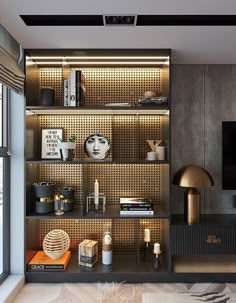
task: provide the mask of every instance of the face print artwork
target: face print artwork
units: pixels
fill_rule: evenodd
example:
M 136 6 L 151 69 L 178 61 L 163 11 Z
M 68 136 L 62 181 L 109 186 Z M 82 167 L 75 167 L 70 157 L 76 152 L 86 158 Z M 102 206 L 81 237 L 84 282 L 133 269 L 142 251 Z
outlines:
M 109 153 L 110 149 L 110 143 L 108 139 L 103 135 L 98 133 L 94 134 L 92 134 L 86 138 L 84 145 L 84 148 L 85 152 L 91 159 L 100 160 L 104 159 Z

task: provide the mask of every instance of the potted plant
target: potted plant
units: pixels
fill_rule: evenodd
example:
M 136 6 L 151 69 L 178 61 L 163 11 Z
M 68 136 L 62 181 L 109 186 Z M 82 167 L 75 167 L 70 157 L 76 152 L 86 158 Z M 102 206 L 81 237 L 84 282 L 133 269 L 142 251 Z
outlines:
M 74 157 L 74 151 L 76 147 L 76 141 L 77 137 L 75 135 L 71 135 L 68 140 L 69 141 L 62 141 L 59 139 L 60 140 L 59 145 L 60 150 L 62 159 L 64 161 L 72 161 Z

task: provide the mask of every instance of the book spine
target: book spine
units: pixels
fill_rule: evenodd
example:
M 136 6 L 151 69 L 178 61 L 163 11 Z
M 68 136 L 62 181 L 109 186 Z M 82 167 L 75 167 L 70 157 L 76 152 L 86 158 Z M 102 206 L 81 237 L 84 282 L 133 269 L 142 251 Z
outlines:
M 121 207 L 121 211 L 148 211 L 152 210 L 152 207 Z
M 28 267 L 29 270 L 40 270 L 55 269 L 59 269 L 64 270 L 65 268 L 66 267 L 62 264 L 29 264 Z
M 149 203 L 122 203 L 121 202 L 120 207 L 141 207 L 139 208 L 146 207 L 153 207 L 153 204 Z
M 65 79 L 64 82 L 64 106 L 69 106 L 69 94 L 68 83 L 68 79 Z
M 71 70 L 70 73 L 70 106 L 76 106 L 76 72 L 75 70 Z
M 143 210 L 139 211 L 141 210 L 137 211 L 127 211 L 121 210 L 120 213 L 120 215 L 153 215 L 154 213 L 154 211 L 152 210 Z
M 81 71 L 82 70 L 76 70 L 76 105 L 79 106 L 84 105 L 85 93 L 85 79 Z

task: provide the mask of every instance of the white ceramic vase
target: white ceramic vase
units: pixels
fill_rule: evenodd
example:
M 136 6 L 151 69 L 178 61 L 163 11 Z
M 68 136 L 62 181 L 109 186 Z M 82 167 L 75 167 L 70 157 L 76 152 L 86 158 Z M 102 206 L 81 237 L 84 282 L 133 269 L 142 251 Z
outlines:
M 65 161 L 72 161 L 74 157 L 74 151 L 76 147 L 76 143 L 70 142 L 61 142 L 60 141 L 59 146 L 61 152 L 62 160 Z

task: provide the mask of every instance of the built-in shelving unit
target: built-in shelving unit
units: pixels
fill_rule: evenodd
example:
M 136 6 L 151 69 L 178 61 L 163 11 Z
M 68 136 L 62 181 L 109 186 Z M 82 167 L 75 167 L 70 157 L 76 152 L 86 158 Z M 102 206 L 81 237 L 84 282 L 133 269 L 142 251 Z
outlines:
M 26 50 L 26 141 L 26 219 L 26 280 L 30 282 L 43 282 L 110 281 L 114 280 L 139 282 L 144 281 L 162 281 L 171 271 L 169 233 L 170 228 L 169 195 L 170 144 L 170 50 L 144 50 Z M 54 228 L 64 229 L 70 236 L 73 255 L 65 272 L 27 272 L 27 264 L 37 250 L 42 249 L 42 241 L 46 234 Z M 53 213 L 45 214 L 36 214 L 34 208 L 35 197 L 32 183 L 41 181 L 52 181 L 56 183 L 56 191 L 65 186 L 75 187 L 74 209 L 59 217 Z M 63 127 L 65 140 L 73 132 L 78 136 L 74 161 L 42 160 L 40 155 L 41 141 L 41 128 Z M 85 105 L 80 107 L 63 107 L 63 80 L 68 76 L 70 69 L 80 69 L 86 78 L 86 96 Z M 111 140 L 111 152 L 105 160 L 91 160 L 85 154 L 83 144 L 88 135 L 98 131 L 102 133 Z M 154 216 L 119 215 L 119 198 L 124 197 L 149 197 L 154 204 Z M 94 267 L 88 268 L 78 265 L 78 244 L 86 238 L 90 238 L 99 241 L 99 261 Z M 86 196 L 92 192 L 95 179 L 99 180 L 100 190 L 106 194 L 106 213 L 86 213 Z M 111 223 L 113 238 L 113 265 L 106 266 L 101 264 L 101 243 L 103 227 L 106 222 Z M 145 91 L 154 90 L 168 99 L 168 106 L 139 106 L 138 101 Z M 166 145 L 165 160 L 146 161 L 146 153 L 151 150 L 146 140 L 163 140 Z M 55 106 L 40 106 L 39 89 L 46 86 L 54 87 L 56 95 Z M 143 233 L 145 228 L 151 228 L 150 262 L 145 263 L 143 259 L 144 251 Z M 152 250 L 155 242 L 161 243 L 161 267 L 158 271 L 153 268 L 154 257 Z M 131 107 L 108 107 L 104 104 L 109 103 L 129 102 Z

